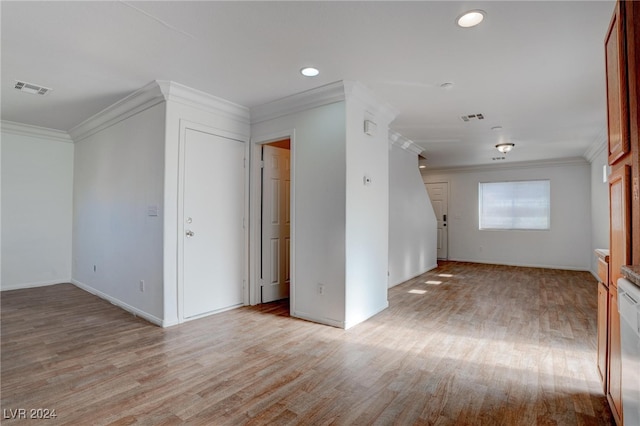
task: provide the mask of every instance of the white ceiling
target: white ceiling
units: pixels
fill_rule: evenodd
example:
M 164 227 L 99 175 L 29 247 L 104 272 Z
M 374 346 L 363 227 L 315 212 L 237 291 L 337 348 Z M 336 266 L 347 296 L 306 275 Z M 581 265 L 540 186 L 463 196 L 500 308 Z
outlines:
M 591 146 L 604 142 L 606 125 L 604 59 L 603 41 L 615 2 L 609 1 L 322 2 L 171 2 L 1 2 L 1 119 L 66 131 L 152 80 L 171 80 L 250 107 L 339 80 L 359 80 L 400 112 L 391 128 L 424 147 L 430 168 L 488 164 L 500 153 L 493 146 L 503 140 L 517 145 L 502 163 L 583 156 Z M 459 29 L 453 22 L 462 11 L 481 8 L 488 15 L 480 27 Z M 18 79 L 55 89 L 46 96 L 29 95 L 12 89 Z M 298 70 L 305 65 L 317 66 L 322 73 L 316 78 L 302 77 Z M 484 113 L 483 121 L 462 122 L 460 115 Z M 443 82 L 454 82 L 452 89 L 439 88 Z M 503 131 L 491 131 L 492 126 L 503 126 Z

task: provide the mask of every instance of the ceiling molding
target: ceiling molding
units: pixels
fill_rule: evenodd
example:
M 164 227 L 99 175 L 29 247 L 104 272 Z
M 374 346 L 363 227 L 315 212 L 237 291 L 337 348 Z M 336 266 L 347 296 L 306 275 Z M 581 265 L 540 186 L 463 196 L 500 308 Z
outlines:
M 393 146 L 395 146 L 413 153 L 419 156 L 424 150 L 424 149 L 411 140 L 408 139 L 397 132 L 389 129 L 389 143 Z
M 390 122 L 394 120 L 400 112 L 390 104 L 377 98 L 373 91 L 363 84 L 357 81 L 344 81 L 344 86 L 345 96 L 347 100 L 354 99 L 359 101 L 364 104 L 369 114 L 376 116 L 382 115 Z
M 422 174 L 427 175 L 438 173 L 461 173 L 481 171 L 488 171 L 507 170 L 531 168 L 538 168 L 560 166 L 581 166 L 589 164 L 584 157 L 569 157 L 565 158 L 546 160 L 530 161 L 510 163 L 497 165 L 491 164 L 472 166 L 449 167 L 443 168 L 427 168 L 422 170 Z
M 0 123 L 0 132 L 15 135 L 26 136 L 40 139 L 44 139 L 59 142 L 73 143 L 73 140 L 68 133 L 63 131 L 36 126 L 9 121 L 3 120 Z
M 71 137 L 77 142 L 138 113 L 162 102 L 175 102 L 190 107 L 206 111 L 228 118 L 233 119 L 245 124 L 249 124 L 249 109 L 226 100 L 186 86 L 175 82 L 162 80 L 155 80 L 126 97 L 96 114 L 70 130 Z
M 165 101 L 164 95 L 159 84 L 155 81 L 153 81 L 126 97 L 108 107 L 84 121 L 70 130 L 69 133 L 74 141 L 77 142 L 117 123 L 157 104 Z
M 211 95 L 207 93 L 172 81 L 156 80 L 155 83 L 157 83 L 166 101 L 178 103 L 201 110 L 207 111 L 219 116 L 238 121 L 245 124 L 249 124 L 250 113 L 249 108 L 239 105 L 227 100 Z
M 251 108 L 251 124 L 255 124 L 299 112 L 326 105 L 346 100 L 345 86 L 343 81 L 338 81 L 277 100 L 258 106 Z
M 585 152 L 582 156 L 590 163 L 607 148 L 608 139 L 607 138 L 607 129 L 605 126 L 600 132 L 595 140 L 589 148 Z

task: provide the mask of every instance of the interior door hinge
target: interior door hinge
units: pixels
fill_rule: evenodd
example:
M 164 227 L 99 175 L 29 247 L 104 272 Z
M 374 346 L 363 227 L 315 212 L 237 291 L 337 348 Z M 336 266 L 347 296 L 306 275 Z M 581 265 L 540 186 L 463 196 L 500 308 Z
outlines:
M 265 164 L 264 160 L 261 160 L 260 164 L 260 168 L 263 169 L 264 169 Z

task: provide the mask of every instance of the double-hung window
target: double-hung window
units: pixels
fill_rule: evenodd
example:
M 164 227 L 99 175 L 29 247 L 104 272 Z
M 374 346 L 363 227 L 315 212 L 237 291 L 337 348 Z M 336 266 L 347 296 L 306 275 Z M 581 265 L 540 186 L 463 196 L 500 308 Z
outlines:
M 484 230 L 550 230 L 550 180 L 532 180 L 530 181 L 488 182 L 479 184 L 479 229 Z

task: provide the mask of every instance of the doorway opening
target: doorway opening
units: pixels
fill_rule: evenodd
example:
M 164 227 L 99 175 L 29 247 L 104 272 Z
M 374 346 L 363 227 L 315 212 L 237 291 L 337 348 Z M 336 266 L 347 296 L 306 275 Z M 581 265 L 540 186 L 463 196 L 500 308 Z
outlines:
M 262 144 L 260 148 L 261 163 L 260 218 L 260 227 L 259 284 L 258 303 L 267 303 L 289 298 L 291 293 L 291 255 L 292 251 L 291 224 L 291 138 L 286 138 L 276 141 Z

